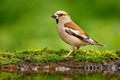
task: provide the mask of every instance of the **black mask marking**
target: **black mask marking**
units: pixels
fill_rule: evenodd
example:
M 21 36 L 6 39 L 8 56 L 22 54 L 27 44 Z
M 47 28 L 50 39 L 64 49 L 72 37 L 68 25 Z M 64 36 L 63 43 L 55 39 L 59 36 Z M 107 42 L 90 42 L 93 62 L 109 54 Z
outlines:
M 58 24 L 58 19 L 56 19 L 56 23 Z

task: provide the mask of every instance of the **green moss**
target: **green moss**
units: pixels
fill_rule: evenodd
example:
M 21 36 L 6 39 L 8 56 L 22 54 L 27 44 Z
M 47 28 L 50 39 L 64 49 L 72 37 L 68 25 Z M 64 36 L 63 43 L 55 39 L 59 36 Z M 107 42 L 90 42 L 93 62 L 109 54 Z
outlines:
M 102 62 L 106 60 L 110 60 L 118 58 L 118 55 L 117 55 L 115 50 L 112 51 L 108 50 L 101 51 L 99 50 L 92 50 L 94 49 L 88 50 L 80 50 L 76 52 L 75 51 L 72 58 L 65 58 L 62 56 L 66 55 L 66 54 L 68 51 L 62 49 L 57 51 L 53 50 L 50 50 L 46 48 L 39 50 L 29 50 L 18 52 L 1 51 L 0 52 L 0 65 L 14 63 L 16 63 L 20 61 L 27 60 L 40 64 L 51 61 L 57 62 L 60 61 L 69 60 L 73 59 L 71 60 L 86 62 L 86 61 L 90 62 L 88 61 L 93 62 Z
M 6 64 L 15 63 L 19 61 L 21 60 L 15 56 L 18 54 L 15 52 L 4 51 L 0 51 L 0 64 Z
M 115 50 L 111 51 L 110 50 L 106 50 L 102 51 L 94 49 L 95 50 L 92 49 L 90 50 L 82 50 L 76 53 L 78 54 L 75 54 L 74 59 L 78 61 L 85 61 L 98 62 L 104 62 L 102 61 L 110 59 L 114 59 L 118 58 L 118 57 Z

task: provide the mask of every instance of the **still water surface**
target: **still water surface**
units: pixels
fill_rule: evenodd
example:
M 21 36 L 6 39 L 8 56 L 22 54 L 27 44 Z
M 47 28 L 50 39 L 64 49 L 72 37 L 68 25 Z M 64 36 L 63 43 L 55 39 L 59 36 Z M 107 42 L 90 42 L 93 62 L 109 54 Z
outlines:
M 57 73 L 53 72 L 55 73 L 43 72 L 39 72 L 27 73 L 23 73 L 19 72 L 21 73 L 17 72 L 5 72 L 1 71 L 0 74 L 0 80 L 120 80 L 120 75 L 119 77 L 120 72 L 105 72 L 103 73 L 99 72 L 101 73 L 97 72 L 88 73 L 90 72 L 86 73 L 88 72 L 85 73 L 85 72 L 78 74 L 80 73 L 76 73 L 72 74 L 70 72 L 70 74 L 66 72 L 67 73 L 63 73 L 55 72 Z

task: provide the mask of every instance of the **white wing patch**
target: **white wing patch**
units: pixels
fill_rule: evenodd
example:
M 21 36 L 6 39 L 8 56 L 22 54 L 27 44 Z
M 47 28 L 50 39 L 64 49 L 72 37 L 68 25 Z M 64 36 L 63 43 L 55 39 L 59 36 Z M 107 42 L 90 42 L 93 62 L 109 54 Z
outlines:
M 95 41 L 89 37 L 88 37 L 84 35 L 80 35 L 86 39 L 84 40 L 91 44 L 95 44 Z
M 65 27 L 65 31 L 69 31 L 67 32 L 70 34 L 76 33 L 75 34 L 79 35 L 79 31 L 77 30 L 75 30 Z

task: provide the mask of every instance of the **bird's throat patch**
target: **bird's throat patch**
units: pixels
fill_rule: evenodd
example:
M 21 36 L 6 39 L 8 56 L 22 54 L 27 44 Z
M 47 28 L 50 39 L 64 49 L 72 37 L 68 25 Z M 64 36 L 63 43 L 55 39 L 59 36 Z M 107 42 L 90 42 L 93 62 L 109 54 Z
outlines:
M 56 23 L 58 24 L 58 19 L 56 19 Z

